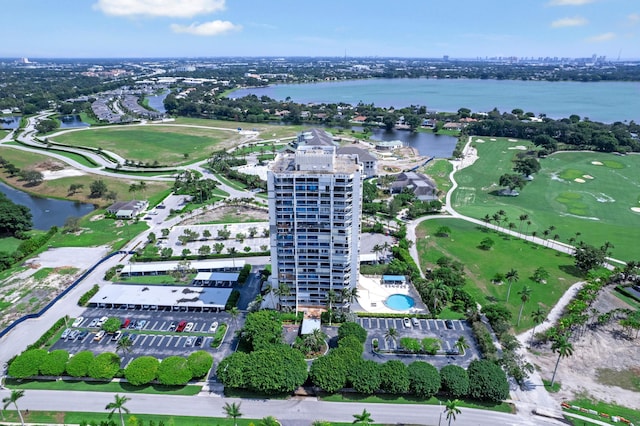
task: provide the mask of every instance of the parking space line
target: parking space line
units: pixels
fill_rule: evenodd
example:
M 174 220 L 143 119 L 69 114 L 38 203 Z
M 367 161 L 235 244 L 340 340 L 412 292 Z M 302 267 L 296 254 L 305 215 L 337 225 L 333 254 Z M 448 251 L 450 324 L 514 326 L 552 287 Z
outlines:
M 171 343 L 173 340 L 174 336 L 172 335 L 167 335 L 169 336 L 165 336 L 169 339 L 166 342 L 165 348 L 166 347 L 170 347 Z
M 174 346 L 174 348 L 178 347 L 179 343 L 180 343 L 181 337 L 178 337 Z
M 163 335 L 161 335 L 157 345 L 158 347 L 161 346 L 162 343 L 165 338 L 165 336 Z
M 377 328 L 380 329 L 380 319 L 378 318 L 376 318 Z
M 142 342 L 141 340 L 140 344 L 143 345 L 149 336 L 145 334 L 146 335 L 140 335 L 138 336 L 142 336 Z
M 153 335 L 151 340 L 149 344 L 149 346 L 152 346 L 154 342 L 158 336 L 157 335 Z

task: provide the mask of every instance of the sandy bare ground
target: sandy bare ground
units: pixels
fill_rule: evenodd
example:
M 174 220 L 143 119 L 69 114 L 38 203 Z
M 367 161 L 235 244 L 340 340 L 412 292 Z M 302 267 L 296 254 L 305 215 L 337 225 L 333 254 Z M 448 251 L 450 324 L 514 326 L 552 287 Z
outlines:
M 207 210 L 198 216 L 187 218 L 178 225 L 194 225 L 217 221 L 223 220 L 226 217 L 233 216 L 237 219 L 239 217 L 246 221 L 268 221 L 269 219 L 267 210 L 250 208 L 245 206 L 225 206 Z
M 44 181 L 45 180 L 51 180 L 63 178 L 68 177 L 81 176 L 86 174 L 80 170 L 76 169 L 64 169 L 60 170 L 52 171 L 48 170 L 42 171 Z
M 621 334 L 622 329 L 615 320 L 608 325 L 599 327 L 594 330 L 587 329 L 585 333 L 572 341 L 574 348 L 573 356 L 561 360 L 558 369 L 556 380 L 561 382 L 561 391 L 550 395 L 559 402 L 583 396 L 640 410 L 640 391 L 636 392 L 619 387 L 602 384 L 598 378 L 599 369 L 606 369 L 624 372 L 629 375 L 634 374 L 640 381 L 640 337 L 636 339 L 630 338 Z M 532 363 L 540 368 L 540 373 L 543 378 L 550 380 L 557 360 L 557 354 L 551 352 L 549 345 L 540 348 L 535 346 L 534 351 L 537 355 L 529 352 L 528 356 Z M 606 288 L 593 306 L 601 312 L 606 312 L 616 308 L 626 308 L 630 307 L 611 293 L 611 288 Z M 603 381 L 608 377 L 601 372 Z

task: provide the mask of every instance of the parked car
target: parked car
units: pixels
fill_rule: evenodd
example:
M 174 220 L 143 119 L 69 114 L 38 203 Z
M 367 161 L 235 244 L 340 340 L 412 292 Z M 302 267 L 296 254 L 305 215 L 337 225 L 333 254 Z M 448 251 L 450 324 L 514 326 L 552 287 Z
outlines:
M 178 332 L 183 332 L 187 324 L 187 322 L 183 320 L 184 321 L 180 321 L 177 326 L 175 331 Z
M 450 320 L 446 320 L 445 323 L 446 328 L 449 329 L 453 329 L 454 327 L 453 322 Z
M 175 322 L 171 322 L 168 328 L 168 331 L 172 331 L 176 330 L 176 324 Z
M 103 338 L 106 333 L 104 330 L 99 330 L 94 337 L 93 341 L 99 341 Z
M 74 341 L 77 337 L 79 333 L 79 330 L 74 330 L 70 332 L 67 338 L 67 340 L 72 341 Z
M 86 330 L 81 330 L 77 336 L 76 340 L 80 340 L 81 341 L 85 339 L 88 334 L 88 331 Z
M 216 320 L 215 322 L 213 322 L 209 329 L 210 334 L 211 333 L 215 333 L 217 330 L 219 324 Z
M 123 333 L 119 330 L 115 332 L 111 338 L 111 341 L 117 341 L 121 338 L 122 334 Z
M 411 328 L 411 322 L 409 318 L 408 317 L 404 317 L 406 318 L 403 318 L 403 324 L 405 328 Z
M 80 316 L 81 317 L 76 318 L 71 326 L 75 328 L 80 327 L 80 326 L 84 320 L 84 317 Z
M 123 322 L 121 326 L 121 328 L 125 329 L 125 328 L 129 327 L 129 326 L 131 322 L 132 321 L 128 318 L 126 318 Z
M 191 332 L 189 331 L 193 330 L 194 324 L 193 322 L 188 322 L 190 323 L 187 323 L 184 329 L 185 332 Z
M 195 340 L 194 345 L 197 346 L 201 346 L 203 341 L 203 338 L 200 336 L 198 336 Z
M 102 326 L 108 319 L 108 317 L 104 316 L 97 321 L 96 327 L 102 327 Z
M 136 320 L 132 320 L 130 324 L 129 325 L 128 329 L 135 329 L 137 325 L 137 321 Z
M 139 320 L 136 325 L 136 329 L 139 330 L 143 329 L 147 322 L 146 320 Z
M 185 343 L 186 348 L 187 347 L 191 347 L 192 346 L 194 341 L 194 337 L 190 337 L 192 336 L 188 337 Z
M 418 327 L 419 325 L 419 320 L 417 318 L 413 317 L 412 316 L 411 321 L 413 326 Z
M 98 319 L 93 319 L 88 326 L 89 328 L 93 328 L 97 327 Z
M 60 338 L 62 339 L 66 339 L 69 335 L 71 333 L 71 329 L 67 328 L 62 333 Z

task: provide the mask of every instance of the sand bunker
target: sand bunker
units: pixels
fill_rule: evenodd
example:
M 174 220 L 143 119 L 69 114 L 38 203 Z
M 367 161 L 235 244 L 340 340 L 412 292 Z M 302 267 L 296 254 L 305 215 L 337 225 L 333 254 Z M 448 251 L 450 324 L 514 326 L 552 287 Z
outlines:
M 495 138 L 491 138 L 490 141 L 495 141 L 498 139 Z
M 518 140 L 516 139 L 508 139 L 509 142 L 518 142 Z
M 527 148 L 525 146 L 519 145 L 514 147 L 510 147 L 507 149 L 512 150 L 527 150 Z
M 592 161 L 591 164 L 593 165 L 602 166 L 603 164 L 602 162 L 598 161 Z
M 632 207 L 631 210 L 637 213 L 640 213 L 640 208 L 638 207 Z
M 57 170 L 53 171 L 48 170 L 42 171 L 43 180 L 52 180 L 61 178 L 77 176 L 81 176 L 85 174 L 85 173 L 79 170 L 75 169 L 65 169 L 61 170 Z
M 573 180 L 576 182 L 579 183 L 585 183 L 585 180 L 580 178 L 577 178 Z
M 478 143 L 484 143 L 486 142 L 482 139 L 476 139 L 475 142 Z
M 582 177 L 585 179 L 590 179 L 588 180 L 594 179 L 594 177 L 590 175 L 583 175 Z

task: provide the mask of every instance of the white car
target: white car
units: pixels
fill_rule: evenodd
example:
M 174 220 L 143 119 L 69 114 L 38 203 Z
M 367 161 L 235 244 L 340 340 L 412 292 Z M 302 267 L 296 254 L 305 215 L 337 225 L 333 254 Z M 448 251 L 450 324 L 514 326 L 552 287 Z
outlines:
M 61 335 L 60 339 L 66 339 L 69 335 L 71 333 L 71 329 L 67 328 L 68 329 L 65 329 Z
M 217 321 L 215 322 L 213 322 L 209 329 L 210 334 L 211 333 L 215 333 L 219 325 Z
M 405 328 L 411 328 L 411 322 L 409 318 L 405 317 L 404 319 L 403 317 L 403 324 Z
M 185 343 L 185 347 L 190 347 L 192 346 L 194 341 L 194 337 L 188 337 Z
M 189 332 L 193 329 L 194 325 L 194 323 L 192 322 L 188 322 L 190 323 L 187 323 L 184 329 L 184 332 Z
M 102 327 L 102 326 L 108 319 L 108 317 L 104 316 L 97 321 L 96 327 Z
M 104 330 L 100 330 L 100 331 L 96 333 L 93 340 L 95 341 L 99 341 L 103 338 L 106 333 Z
M 84 317 L 80 316 L 81 317 L 76 318 L 72 325 L 72 327 L 76 328 L 80 326 L 84 320 Z

